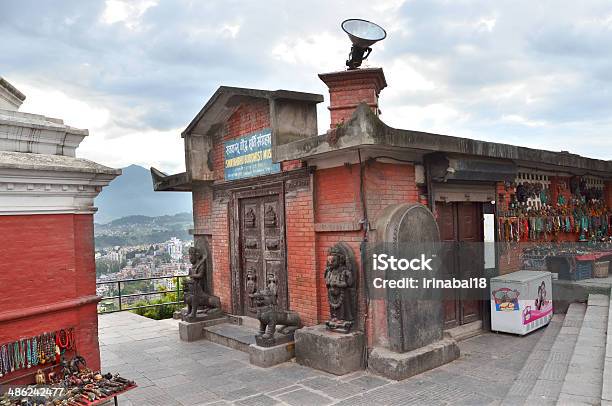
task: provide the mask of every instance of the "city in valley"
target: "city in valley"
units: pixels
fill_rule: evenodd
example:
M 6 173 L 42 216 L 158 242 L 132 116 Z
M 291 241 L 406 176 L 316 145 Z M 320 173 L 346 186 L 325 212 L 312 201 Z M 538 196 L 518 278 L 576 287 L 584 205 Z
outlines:
M 161 243 L 126 246 L 116 246 L 95 250 L 97 294 L 105 298 L 119 295 L 118 281 L 122 281 L 122 295 L 130 295 L 121 298 L 122 306 L 128 307 L 140 301 L 149 301 L 161 298 L 163 294 L 144 295 L 155 291 L 168 292 L 177 291 L 177 281 L 188 274 L 190 267 L 188 253 L 188 249 L 193 245 L 193 241 L 185 241 L 174 237 L 169 240 Z M 106 312 L 118 310 L 118 299 L 103 299 L 99 306 L 100 312 Z

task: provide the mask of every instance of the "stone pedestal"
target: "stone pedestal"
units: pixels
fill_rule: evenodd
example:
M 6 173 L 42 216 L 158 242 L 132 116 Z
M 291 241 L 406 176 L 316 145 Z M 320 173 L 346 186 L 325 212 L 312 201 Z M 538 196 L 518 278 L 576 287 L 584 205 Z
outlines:
M 179 321 L 179 336 L 181 340 L 189 342 L 198 340 L 204 338 L 203 328 L 223 323 L 227 321 L 226 317 L 222 315 L 217 315 L 216 317 L 206 320 L 193 322 Z
M 195 318 L 186 313 L 188 312 L 186 308 L 182 308 L 180 312 L 181 317 L 180 317 L 183 321 L 188 322 L 198 322 L 211 320 L 223 317 L 223 311 L 219 308 L 212 308 L 204 310 L 202 309 L 197 310 Z
M 261 347 L 272 347 L 280 345 L 294 342 L 294 330 L 287 334 L 283 334 L 277 331 L 272 338 L 265 338 L 259 334 L 255 336 L 256 344 Z
M 295 354 L 295 346 L 294 342 L 285 343 L 268 347 L 262 347 L 255 344 L 251 344 L 248 350 L 250 363 L 260 367 L 267 368 L 291 360 Z
M 461 352 L 454 339 L 446 337 L 441 340 L 411 351 L 403 353 L 398 353 L 382 347 L 375 347 L 370 354 L 368 361 L 368 369 L 375 373 L 384 377 L 396 380 L 402 380 L 440 366 L 458 358 Z
M 346 334 L 336 333 L 328 331 L 324 324 L 311 327 L 307 327 L 300 329 L 295 332 L 295 349 L 296 361 L 300 364 L 337 375 L 342 375 L 359 370 L 364 369 L 365 335 L 361 332 L 354 332 Z

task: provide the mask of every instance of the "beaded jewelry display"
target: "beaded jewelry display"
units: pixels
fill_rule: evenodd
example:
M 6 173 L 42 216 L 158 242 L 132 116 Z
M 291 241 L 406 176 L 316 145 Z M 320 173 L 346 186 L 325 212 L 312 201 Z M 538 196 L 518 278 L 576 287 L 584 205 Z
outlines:
M 75 332 L 73 328 L 63 329 L 56 332 L 46 332 L 34 337 L 24 338 L 8 343 L 0 344 L 0 378 L 17 370 L 30 368 L 42 365 L 50 365 L 59 363 L 62 355 L 68 351 L 76 351 L 76 343 Z

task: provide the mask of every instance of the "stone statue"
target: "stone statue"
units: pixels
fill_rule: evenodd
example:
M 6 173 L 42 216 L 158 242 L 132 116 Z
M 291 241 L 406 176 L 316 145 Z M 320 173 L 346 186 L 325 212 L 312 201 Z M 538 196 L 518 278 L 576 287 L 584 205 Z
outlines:
M 189 250 L 189 256 L 192 267 L 189 273 L 189 277 L 185 281 L 185 286 L 184 299 L 187 307 L 181 311 L 182 321 L 200 321 L 209 319 L 220 315 L 220 299 L 216 296 L 210 294 L 207 282 L 207 273 L 209 260 L 207 250 L 200 249 L 192 246 Z
M 344 333 L 349 333 L 354 324 L 356 309 L 355 282 L 355 264 L 350 247 L 343 243 L 338 243 L 328 251 L 327 263 L 324 276 L 328 294 L 328 298 L 330 309 L 330 320 L 326 322 L 327 329 L 333 331 Z
M 256 336 L 256 344 L 263 347 L 269 347 L 286 343 L 293 340 L 293 334 L 301 325 L 300 317 L 296 312 L 277 309 L 277 283 L 275 274 L 267 274 L 268 287 L 253 294 L 249 295 L 255 308 L 257 308 L 257 317 L 260 323 L 259 333 Z M 279 330 L 277 335 L 277 326 L 283 326 Z

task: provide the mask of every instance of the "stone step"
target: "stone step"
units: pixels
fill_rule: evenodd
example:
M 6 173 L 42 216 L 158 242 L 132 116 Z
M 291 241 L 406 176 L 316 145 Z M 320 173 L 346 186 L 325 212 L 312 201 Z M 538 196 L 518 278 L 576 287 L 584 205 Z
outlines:
M 526 401 L 529 394 L 538 377 L 539 372 L 545 364 L 552 346 L 562 327 L 564 320 L 564 315 L 560 314 L 555 314 L 547 327 L 544 328 L 544 331 L 528 357 L 524 365 L 509 391 L 507 393 L 501 404 L 507 406 L 523 405 Z
M 215 343 L 234 349 L 247 353 L 249 352 L 249 345 L 255 343 L 255 337 L 257 330 L 251 327 L 242 325 L 238 325 L 230 323 L 223 323 L 205 328 L 204 327 L 203 338 Z
M 607 330 L 606 351 L 606 355 L 604 367 L 602 392 L 601 401 L 602 406 L 612 406 L 612 296 L 611 294 L 608 312 L 608 325 Z
M 566 374 L 564 378 L 557 404 L 561 405 L 574 404 L 588 404 L 597 405 L 601 404 L 606 346 L 606 341 L 610 300 L 608 296 L 599 294 L 590 294 L 586 312 Z
M 587 307 L 584 303 L 572 303 L 569 307 L 561 328 L 557 336 L 549 349 L 548 354 L 543 365 L 537 365 L 535 382 L 527 396 L 526 405 L 554 405 L 559 397 L 561 390 L 570 362 L 585 315 Z

